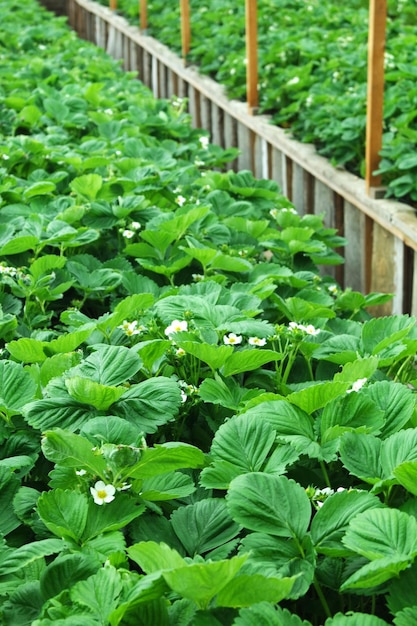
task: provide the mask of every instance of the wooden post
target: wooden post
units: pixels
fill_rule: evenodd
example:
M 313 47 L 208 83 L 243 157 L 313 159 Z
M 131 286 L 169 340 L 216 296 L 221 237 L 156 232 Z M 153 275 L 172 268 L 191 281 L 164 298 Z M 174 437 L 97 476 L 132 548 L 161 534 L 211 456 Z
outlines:
M 110 0 L 110 9 L 114 11 L 117 10 L 117 0 Z
M 190 21 L 190 17 L 189 0 L 180 0 L 181 20 L 181 26 L 182 48 L 182 54 L 185 65 L 186 62 L 186 58 L 190 50 L 191 34 Z
M 140 25 L 140 29 L 143 31 L 147 29 L 147 0 L 139 0 L 139 5 Z
M 246 76 L 248 109 L 250 114 L 254 113 L 258 107 L 258 62 L 257 39 L 257 0 L 246 0 L 246 57 L 247 61 Z
M 366 174 L 365 178 L 367 194 L 376 197 L 378 189 L 381 184 L 381 177 L 372 173 L 378 169 L 380 160 L 379 153 L 382 147 L 383 115 L 384 85 L 384 60 L 387 6 L 387 0 L 370 0 L 369 23 L 368 56 L 367 122 L 366 131 Z

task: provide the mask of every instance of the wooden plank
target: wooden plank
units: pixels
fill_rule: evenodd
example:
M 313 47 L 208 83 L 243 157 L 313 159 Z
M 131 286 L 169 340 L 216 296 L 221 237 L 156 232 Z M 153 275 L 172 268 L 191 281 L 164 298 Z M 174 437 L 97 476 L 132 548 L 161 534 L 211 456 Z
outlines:
M 151 62 L 151 80 L 150 87 L 155 97 L 156 98 L 160 97 L 159 89 L 158 70 L 158 60 L 156 57 L 152 56 L 150 60 Z
M 253 170 L 254 161 L 253 154 L 253 137 L 251 131 L 245 126 L 241 123 L 238 122 L 237 127 L 238 147 L 240 151 L 238 158 L 238 170 Z
M 412 262 L 412 267 L 411 271 L 412 275 L 411 290 L 411 309 L 410 311 L 411 315 L 417 315 L 417 255 L 414 251 Z
M 129 55 L 129 59 L 130 71 L 138 73 L 137 53 L 136 52 L 137 47 L 132 40 L 130 40 Z
M 316 215 L 320 215 L 324 214 L 324 224 L 330 228 L 335 228 L 334 201 L 333 191 L 323 183 L 320 181 L 316 181 L 314 192 L 314 212 Z
M 194 128 L 201 128 L 201 118 L 200 97 L 200 93 L 197 89 L 192 86 L 189 86 L 188 91 L 188 106 L 189 110 L 192 120 L 192 124 Z
M 189 0 L 180 0 L 181 27 L 182 56 L 185 65 L 190 49 L 191 41 L 190 13 Z
M 251 114 L 255 113 L 258 107 L 258 61 L 257 22 L 257 0 L 246 0 L 245 5 L 246 42 L 246 80 L 247 96 L 248 112 Z
M 220 146 L 225 147 L 224 128 L 224 113 L 222 109 L 216 105 L 218 104 L 211 102 L 211 109 L 212 129 L 211 142 L 215 144 Z
M 365 262 L 357 262 L 364 259 L 366 245 L 365 236 L 365 215 L 358 210 L 355 206 L 345 201 L 344 206 L 344 235 L 347 240 L 347 245 L 344 249 L 345 267 L 345 276 L 344 287 L 364 293 L 366 289 Z
M 211 136 L 212 132 L 211 102 L 206 96 L 200 96 L 200 106 L 201 114 L 200 127 L 208 131 Z
M 281 150 L 272 145 L 271 160 L 271 170 L 272 174 L 271 178 L 278 184 L 283 194 L 286 195 L 286 186 L 285 163 L 285 157 Z
M 292 195 L 292 201 L 295 207 L 300 215 L 304 215 L 306 213 L 305 206 L 305 193 L 304 182 L 305 184 L 304 170 L 301 166 L 296 163 L 293 163 L 292 190 L 291 197 Z
M 268 145 L 266 141 L 255 134 L 253 136 L 253 141 L 254 145 L 253 149 L 254 161 L 254 173 L 256 177 L 261 178 L 269 178 L 268 173 Z
M 376 176 L 373 172 L 378 169 L 380 160 L 379 153 L 382 146 L 383 118 L 384 83 L 384 59 L 387 5 L 387 0 L 370 0 L 368 49 L 368 73 L 367 106 L 366 149 L 366 173 L 365 177 L 367 194 L 371 194 L 371 188 L 381 186 L 381 175 Z
M 111 10 L 113 11 L 117 10 L 117 0 L 110 0 L 109 5 Z
M 224 139 L 226 148 L 233 147 L 237 148 L 238 144 L 237 123 L 235 118 L 228 113 L 224 112 Z M 236 159 L 230 163 L 230 169 L 237 171 L 238 167 L 238 159 Z
M 396 265 L 400 262 L 402 267 L 402 259 L 398 258 L 398 250 L 394 236 L 378 224 L 374 222 L 373 227 L 372 271 L 369 291 L 374 292 L 393 293 L 398 292 L 402 294 L 402 277 L 400 277 Z M 371 308 L 371 313 L 376 316 L 392 315 L 394 307 L 397 308 L 397 303 L 388 302 L 388 303 Z

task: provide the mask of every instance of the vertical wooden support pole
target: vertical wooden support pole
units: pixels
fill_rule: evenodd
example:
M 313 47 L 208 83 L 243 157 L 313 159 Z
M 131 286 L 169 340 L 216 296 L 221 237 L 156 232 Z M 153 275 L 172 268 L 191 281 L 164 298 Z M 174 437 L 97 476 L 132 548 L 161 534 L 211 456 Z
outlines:
M 110 0 L 110 9 L 114 11 L 117 10 L 117 0 Z
M 372 173 L 379 168 L 379 153 L 382 147 L 383 113 L 384 85 L 384 60 L 387 7 L 387 0 L 370 0 L 368 52 L 368 83 L 367 106 L 366 149 L 366 188 L 368 195 L 372 193 L 371 189 L 381 185 L 381 177 Z
M 246 75 L 248 112 L 251 114 L 255 113 L 258 106 L 258 61 L 257 38 L 257 0 L 246 0 L 246 56 L 247 62 Z
M 147 29 L 147 0 L 139 0 L 139 5 L 140 25 L 140 29 L 143 31 Z
M 182 54 L 185 65 L 186 62 L 186 58 L 190 50 L 191 34 L 190 21 L 190 17 L 189 0 L 180 0 L 181 20 L 181 26 L 182 48 Z

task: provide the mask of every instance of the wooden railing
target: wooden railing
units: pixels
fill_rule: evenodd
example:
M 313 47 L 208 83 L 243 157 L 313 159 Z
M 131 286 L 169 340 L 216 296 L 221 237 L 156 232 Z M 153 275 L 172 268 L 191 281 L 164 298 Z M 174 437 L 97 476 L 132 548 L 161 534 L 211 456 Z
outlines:
M 121 59 L 126 70 L 137 72 L 139 77 L 158 98 L 170 98 L 173 94 L 188 99 L 189 109 L 194 125 L 210 132 L 212 142 L 227 148 L 232 146 L 240 148 L 240 155 L 232 165 L 233 169 L 251 169 L 256 176 L 275 180 L 300 213 L 325 214 L 325 224 L 336 229 L 349 241 L 342 253 L 345 259 L 344 265 L 325 269 L 326 273 L 332 273 L 342 286 L 363 292 L 380 291 L 394 294 L 392 302 L 372 311 L 380 315 L 403 312 L 417 314 L 417 218 L 415 209 L 405 204 L 391 200 L 371 198 L 366 192 L 364 180 L 332 166 L 328 160 L 317 154 L 313 146 L 295 141 L 283 130 L 271 124 L 267 116 L 249 115 L 247 104 L 227 99 L 222 87 L 212 80 L 199 74 L 195 68 L 185 66 L 182 59 L 156 40 L 144 34 L 109 9 L 89 0 L 67 0 L 70 25 L 84 38 L 103 48 L 116 59 Z

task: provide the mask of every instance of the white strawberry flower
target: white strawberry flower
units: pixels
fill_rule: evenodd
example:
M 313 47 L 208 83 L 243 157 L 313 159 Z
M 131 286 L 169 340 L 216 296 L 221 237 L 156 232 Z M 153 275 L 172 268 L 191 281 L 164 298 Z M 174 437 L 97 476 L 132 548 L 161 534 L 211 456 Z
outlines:
M 251 345 L 261 347 L 266 345 L 266 340 L 265 338 L 251 337 L 248 339 L 248 343 Z
M 165 329 L 164 333 L 169 337 L 174 334 L 178 332 L 185 331 L 187 331 L 188 327 L 188 324 L 186 320 L 173 320 L 169 326 Z
M 352 384 L 351 388 L 346 391 L 346 393 L 357 392 L 365 385 L 368 379 L 366 378 L 362 378 L 357 380 Z
M 223 336 L 223 340 L 226 345 L 237 345 L 241 343 L 242 341 L 242 336 L 238 335 L 234 333 L 228 333 L 230 334 Z
M 90 487 L 90 491 L 93 497 L 94 501 L 97 505 L 101 505 L 112 502 L 115 498 L 116 488 L 111 484 L 106 484 L 102 481 L 97 481 L 94 486 L 95 487 Z

